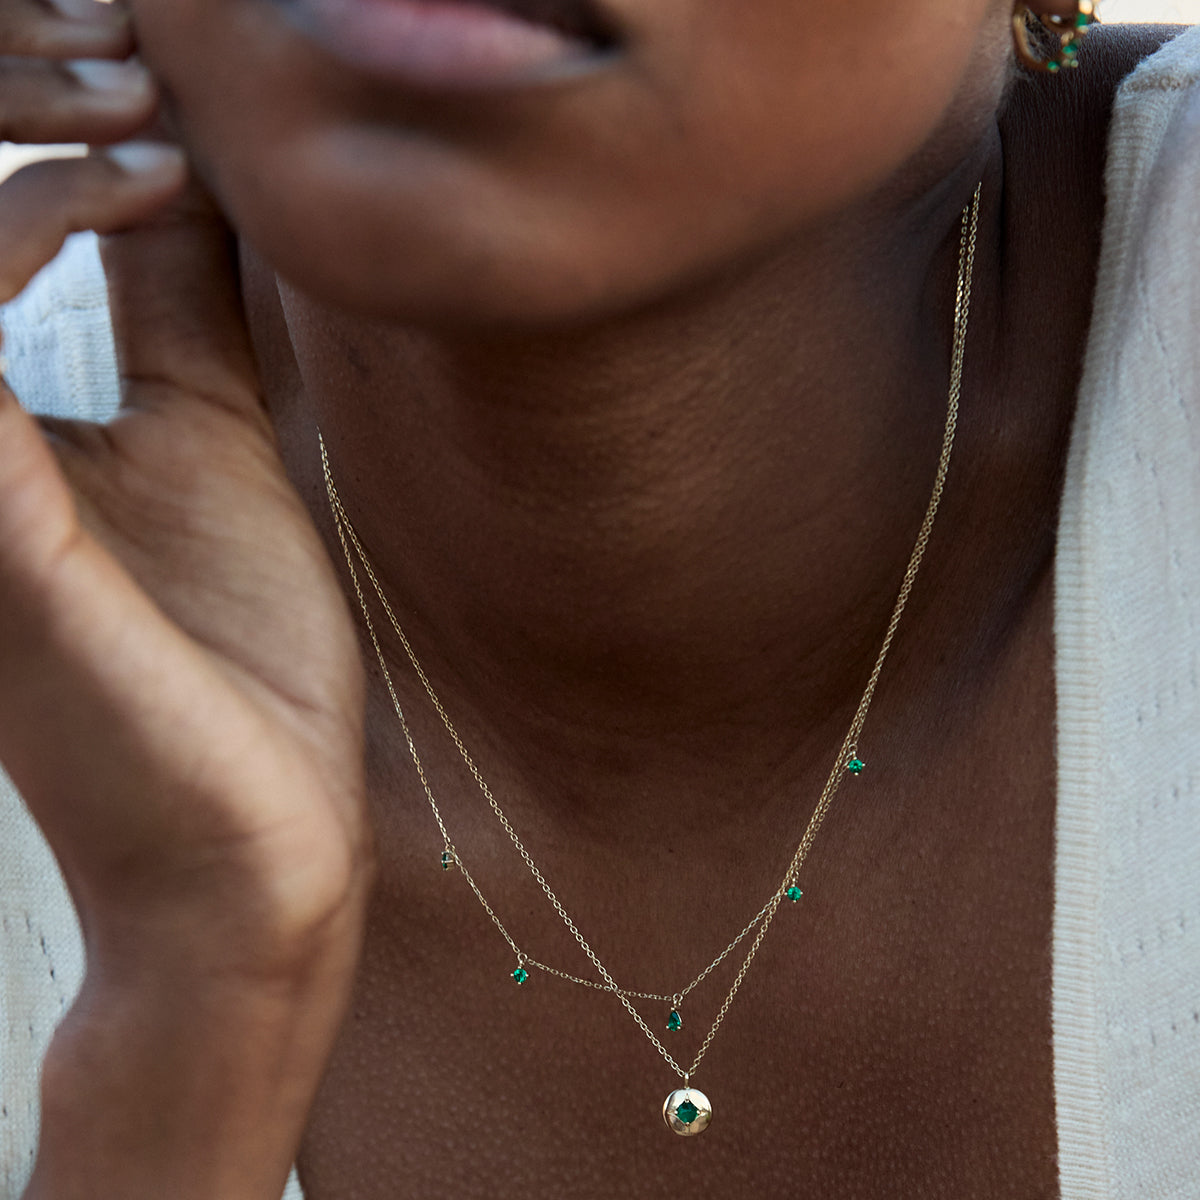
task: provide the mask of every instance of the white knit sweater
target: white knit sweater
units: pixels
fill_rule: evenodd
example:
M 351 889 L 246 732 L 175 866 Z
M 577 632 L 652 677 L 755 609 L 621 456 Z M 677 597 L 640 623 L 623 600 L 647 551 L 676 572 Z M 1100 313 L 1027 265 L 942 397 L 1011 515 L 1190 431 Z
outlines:
M 1053 1004 L 1056 1099 L 1062 1200 L 1198 1200 L 1200 1196 L 1200 32 L 1199 28 L 1181 36 L 1137 70 L 1119 91 L 1111 139 L 1106 224 L 1096 306 L 1065 488 L 1057 561 L 1058 796 Z M 51 855 L 8 784 L 0 776 L 0 1200 L 17 1200 L 28 1177 L 37 1138 L 39 1063 L 49 1037 L 79 985 L 84 964 L 77 924 Z M 115 407 L 115 375 L 104 288 L 91 238 L 79 238 L 4 315 L 11 380 L 27 404 L 42 412 L 101 418 Z M 303 1200 L 294 1178 L 286 1200 Z

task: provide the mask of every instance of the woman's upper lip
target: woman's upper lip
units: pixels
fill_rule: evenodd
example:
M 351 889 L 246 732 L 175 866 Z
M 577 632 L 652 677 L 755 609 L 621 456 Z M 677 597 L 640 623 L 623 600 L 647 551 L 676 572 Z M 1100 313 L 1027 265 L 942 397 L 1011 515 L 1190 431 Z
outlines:
M 611 17 L 593 0 L 469 0 L 469 2 L 512 15 L 531 23 L 545 25 L 569 36 L 605 47 L 611 46 L 617 39 L 617 29 Z
M 335 59 L 366 76 L 426 92 L 493 91 L 578 78 L 605 67 L 624 46 L 598 0 L 274 0 L 299 31 Z

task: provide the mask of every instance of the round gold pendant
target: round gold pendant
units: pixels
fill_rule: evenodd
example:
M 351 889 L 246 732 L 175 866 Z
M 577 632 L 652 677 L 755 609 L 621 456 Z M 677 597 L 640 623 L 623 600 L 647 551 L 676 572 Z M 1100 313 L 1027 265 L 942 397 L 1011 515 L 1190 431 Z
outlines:
M 707 1128 L 712 1118 L 712 1108 L 709 1099 L 700 1091 L 690 1088 L 684 1088 L 672 1092 L 666 1099 L 663 1106 L 663 1116 L 668 1128 L 678 1135 L 686 1137 L 697 1135 Z

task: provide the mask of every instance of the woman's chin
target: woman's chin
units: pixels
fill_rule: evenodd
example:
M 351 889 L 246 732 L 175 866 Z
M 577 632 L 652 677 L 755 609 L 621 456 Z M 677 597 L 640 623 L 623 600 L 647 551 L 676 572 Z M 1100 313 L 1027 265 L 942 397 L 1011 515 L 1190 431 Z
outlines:
M 881 23 L 849 32 L 814 0 L 675 0 L 607 0 L 626 20 L 612 44 L 585 24 L 558 34 L 498 14 L 519 0 L 478 6 L 441 0 L 133 0 L 141 54 L 162 82 L 198 165 L 233 225 L 282 276 L 323 302 L 378 318 L 497 327 L 582 324 L 654 305 L 696 281 L 724 276 L 866 195 L 910 161 L 927 185 L 952 166 L 921 150 L 970 109 L 983 109 L 998 86 L 978 72 L 968 78 L 944 47 L 925 38 L 893 63 L 882 99 L 862 87 L 872 56 L 863 36 L 886 48 L 908 25 L 879 0 Z M 601 9 L 596 0 L 520 0 L 533 11 L 569 16 Z

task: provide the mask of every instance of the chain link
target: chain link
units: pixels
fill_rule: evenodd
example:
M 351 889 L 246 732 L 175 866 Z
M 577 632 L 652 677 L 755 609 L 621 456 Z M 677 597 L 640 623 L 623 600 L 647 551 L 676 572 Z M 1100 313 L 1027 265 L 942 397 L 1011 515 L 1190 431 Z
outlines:
M 535 862 L 493 794 L 432 685 L 395 614 L 337 492 L 324 439 L 318 434 L 324 479 L 336 530 L 359 605 L 412 761 L 443 840 L 445 865 L 456 864 L 484 911 L 517 958 L 518 967 L 532 967 L 564 981 L 614 994 L 666 1063 L 686 1082 L 696 1072 L 722 1025 L 790 887 L 794 886 L 836 795 L 848 763 L 858 758 L 858 744 L 883 668 L 920 569 L 944 491 L 957 428 L 982 191 L 980 183 L 962 217 L 948 404 L 940 457 L 930 499 L 880 649 L 841 749 L 781 883 L 747 924 L 686 987 L 670 993 L 621 988 L 589 944 Z M 537 884 L 600 977 L 600 983 L 545 964 L 522 949 L 492 907 L 455 848 L 428 779 L 391 676 L 355 563 L 356 558 L 425 692 L 466 767 Z M 713 1022 L 688 1068 L 681 1066 L 633 1004 L 633 999 L 670 1003 L 676 1007 L 754 932 L 754 937 Z

